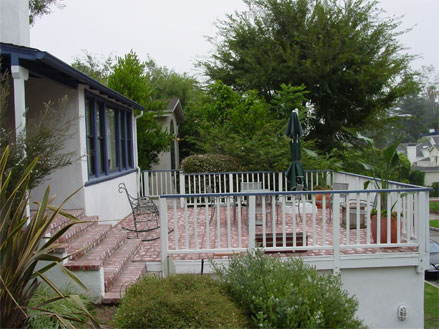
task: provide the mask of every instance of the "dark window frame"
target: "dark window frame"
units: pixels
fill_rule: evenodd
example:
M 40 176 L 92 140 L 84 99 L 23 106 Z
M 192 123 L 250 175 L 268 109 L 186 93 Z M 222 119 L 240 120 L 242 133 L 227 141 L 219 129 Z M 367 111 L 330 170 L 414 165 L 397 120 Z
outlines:
M 88 183 L 100 182 L 107 179 L 111 179 L 135 171 L 134 164 L 132 117 L 133 113 L 132 109 L 117 104 L 90 92 L 85 91 L 85 106 L 90 105 L 89 113 L 86 112 L 85 118 L 86 122 L 86 139 L 90 141 L 87 145 L 87 161 L 93 161 L 92 165 L 87 164 L 88 178 Z M 108 121 L 106 117 L 108 108 L 115 110 L 115 119 L 116 157 L 116 168 L 110 171 L 108 164 L 108 147 L 109 143 L 107 133 L 108 128 L 107 125 Z M 91 123 L 86 120 L 94 120 Z M 98 126 L 98 115 L 100 124 Z M 92 131 L 88 130 L 90 126 Z M 121 136 L 122 132 L 125 136 Z

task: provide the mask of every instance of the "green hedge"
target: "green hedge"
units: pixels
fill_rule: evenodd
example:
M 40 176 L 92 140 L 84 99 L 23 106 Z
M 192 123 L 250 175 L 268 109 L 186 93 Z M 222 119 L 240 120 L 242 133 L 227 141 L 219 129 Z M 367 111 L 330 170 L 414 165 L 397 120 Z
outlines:
M 251 328 L 364 328 L 363 322 L 354 315 L 358 309 L 358 301 L 347 293 L 342 287 L 340 276 L 335 276 L 331 274 L 320 274 L 313 268 L 303 263 L 302 259 L 290 258 L 284 260 L 271 256 L 266 256 L 259 249 L 253 254 L 236 256 L 231 259 L 228 267 L 216 267 L 217 274 L 226 285 L 230 294 L 252 319 Z
M 247 327 L 247 319 L 240 310 L 221 288 L 220 282 L 207 276 L 193 275 L 174 275 L 164 279 L 154 276 L 148 276 L 130 287 L 122 301 L 114 320 L 118 328 L 240 328 Z
M 430 192 L 430 197 L 439 197 L 439 182 L 434 182 L 431 187 L 434 189 L 432 190 L 434 191 Z
M 192 155 L 187 157 L 182 161 L 181 166 L 184 172 L 188 173 L 225 172 L 232 172 L 241 171 L 241 167 L 237 159 L 231 156 L 218 154 L 204 154 L 200 155 Z

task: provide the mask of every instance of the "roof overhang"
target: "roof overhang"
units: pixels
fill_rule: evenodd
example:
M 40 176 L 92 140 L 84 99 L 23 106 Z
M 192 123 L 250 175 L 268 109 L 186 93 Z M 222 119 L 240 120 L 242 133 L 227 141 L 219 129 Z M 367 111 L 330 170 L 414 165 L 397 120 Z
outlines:
M 72 88 L 77 88 L 79 84 L 87 85 L 91 90 L 95 90 L 111 99 L 123 104 L 131 108 L 143 111 L 145 108 L 139 104 L 97 81 L 62 61 L 49 53 L 33 48 L 4 43 L 0 43 L 0 54 L 3 71 L 5 66 L 9 67 L 13 65 L 18 65 L 28 69 L 32 77 L 33 76 L 47 78 Z

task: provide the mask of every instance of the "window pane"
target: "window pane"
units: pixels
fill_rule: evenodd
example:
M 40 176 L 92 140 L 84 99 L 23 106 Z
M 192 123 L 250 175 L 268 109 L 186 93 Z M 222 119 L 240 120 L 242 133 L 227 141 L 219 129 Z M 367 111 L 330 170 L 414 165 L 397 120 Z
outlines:
M 117 169 L 118 165 L 117 164 L 117 144 L 116 133 L 117 129 L 116 122 L 116 114 L 115 109 L 107 108 L 106 112 L 107 128 L 106 132 L 107 142 L 107 150 L 108 170 L 111 171 Z
M 87 139 L 86 137 L 87 147 L 87 159 L 88 171 L 89 175 L 96 175 L 95 164 L 95 157 L 94 136 L 93 115 L 92 104 L 92 100 L 86 97 L 85 108 L 86 129 L 86 133 Z
M 126 144 L 126 112 L 120 112 L 120 116 L 121 122 L 120 121 L 121 131 L 121 146 L 122 166 L 123 168 L 127 168 L 126 155 L 126 149 L 127 145 Z
M 99 161 L 98 168 L 100 168 L 100 173 L 104 173 L 106 172 L 105 163 L 105 147 L 104 134 L 105 130 L 104 123 L 104 105 L 103 103 L 99 103 L 98 102 L 99 110 L 97 114 L 97 122 L 98 138 L 99 150 L 98 148 L 99 154 L 99 158 L 98 156 Z

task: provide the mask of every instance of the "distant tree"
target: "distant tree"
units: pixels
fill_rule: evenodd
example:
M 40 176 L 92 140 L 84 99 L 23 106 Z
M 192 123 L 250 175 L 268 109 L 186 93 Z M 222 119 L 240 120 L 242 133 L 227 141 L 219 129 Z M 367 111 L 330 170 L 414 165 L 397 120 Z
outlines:
M 146 64 L 140 60 L 134 51 L 131 51 L 123 57 L 118 57 L 116 62 L 112 68 L 112 72 L 108 77 L 108 86 L 145 107 L 145 111 L 142 117 L 137 120 L 137 134 L 139 161 L 139 166 L 143 169 L 150 169 L 152 165 L 158 161 L 159 154 L 169 149 L 173 137 L 158 124 L 155 118 L 163 109 L 166 104 L 162 101 L 153 100 L 154 89 L 150 82 L 150 78 L 146 69 Z
M 341 127 L 359 129 L 367 122 L 373 122 L 399 99 L 412 91 L 415 85 L 409 66 L 412 57 L 400 52 L 404 49 L 396 37 L 400 21 L 391 18 L 381 19 L 376 1 L 358 0 L 323 0 L 319 1 L 299 0 L 244 0 L 248 7 L 246 12 L 237 12 L 218 24 L 218 38 L 211 40 L 216 48 L 211 60 L 200 63 L 212 81 L 219 80 L 239 91 L 256 90 L 269 101 L 274 98 L 274 91 L 279 90 L 282 83 L 297 86 L 303 84 L 309 92 L 308 97 L 311 109 L 307 122 L 310 131 L 307 138 L 316 140 L 319 148 L 328 152 L 351 138 Z
M 98 58 L 87 51 L 83 49 L 83 56 L 75 58 L 72 64 L 73 67 L 86 74 L 104 85 L 108 85 L 108 77 L 112 72 L 112 65 L 114 65 L 114 57 L 109 56 L 104 59 L 102 58 Z
M 63 0 L 29 0 L 29 21 L 31 25 L 35 22 L 35 20 L 37 17 L 45 15 L 51 13 L 51 7 L 55 5 L 59 7 L 65 6 L 59 3 Z

